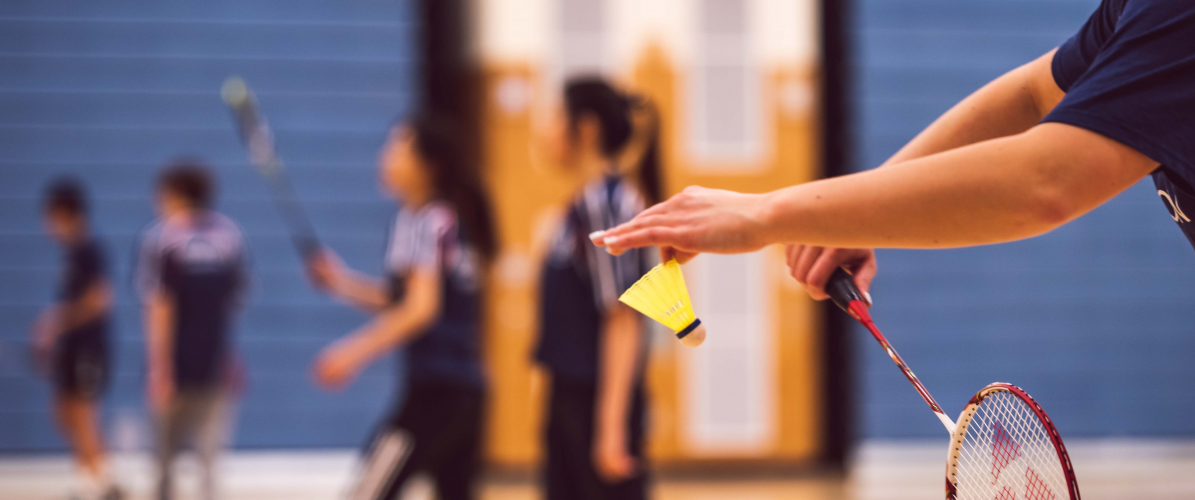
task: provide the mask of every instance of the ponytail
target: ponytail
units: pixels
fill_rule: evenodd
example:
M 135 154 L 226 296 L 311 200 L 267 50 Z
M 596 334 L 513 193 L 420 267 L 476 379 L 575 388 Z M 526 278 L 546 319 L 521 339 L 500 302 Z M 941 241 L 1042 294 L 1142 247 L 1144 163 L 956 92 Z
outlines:
M 659 122 L 658 111 L 646 98 L 621 94 L 601 77 L 581 77 L 572 79 L 566 83 L 564 93 L 570 133 L 575 135 L 582 116 L 590 114 L 598 120 L 601 130 L 601 152 L 621 168 L 637 165 L 636 178 L 638 186 L 650 205 L 661 201 L 662 197 L 659 150 Z
M 631 112 L 637 119 L 632 120 L 634 130 L 631 144 L 628 144 L 629 154 L 639 158 L 631 158 L 630 161 L 638 160 L 636 172 L 638 184 L 649 206 L 660 202 L 663 198 L 663 189 L 661 175 L 659 137 L 660 133 L 658 109 L 644 97 L 636 96 L 629 99 L 631 103 Z
M 407 124 L 413 132 L 415 148 L 429 166 L 436 196 L 445 200 L 454 208 L 468 242 L 479 250 L 484 261 L 491 262 L 497 251 L 497 239 L 494 229 L 490 200 L 482 184 L 478 168 L 468 163 L 453 127 L 445 118 L 428 114 L 421 114 L 409 120 Z

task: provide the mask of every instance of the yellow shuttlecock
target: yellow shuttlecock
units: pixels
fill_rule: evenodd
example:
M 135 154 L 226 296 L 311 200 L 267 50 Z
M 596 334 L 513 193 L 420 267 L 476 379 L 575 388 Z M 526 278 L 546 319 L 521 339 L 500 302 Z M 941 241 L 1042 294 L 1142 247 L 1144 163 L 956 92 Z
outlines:
M 706 329 L 694 313 L 680 266 L 674 259 L 656 266 L 629 288 L 618 300 L 668 327 L 677 333 L 677 337 L 685 346 L 696 347 L 705 341 Z

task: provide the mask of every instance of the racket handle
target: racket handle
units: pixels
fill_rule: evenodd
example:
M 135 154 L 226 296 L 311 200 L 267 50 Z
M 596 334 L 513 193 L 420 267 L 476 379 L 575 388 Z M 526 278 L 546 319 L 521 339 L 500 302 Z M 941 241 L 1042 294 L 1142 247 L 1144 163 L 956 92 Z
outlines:
M 862 301 L 865 305 L 867 302 L 863 294 L 854 283 L 853 277 L 840 267 L 836 269 L 827 282 L 825 288 L 826 292 L 834 303 L 844 311 L 850 313 L 849 304 L 854 301 Z

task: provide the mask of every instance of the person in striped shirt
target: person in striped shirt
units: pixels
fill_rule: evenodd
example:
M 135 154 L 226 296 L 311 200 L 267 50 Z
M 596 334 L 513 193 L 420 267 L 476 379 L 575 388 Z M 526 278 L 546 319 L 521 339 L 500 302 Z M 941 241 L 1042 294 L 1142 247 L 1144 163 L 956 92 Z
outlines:
M 566 168 L 579 169 L 589 180 L 568 205 L 544 258 L 540 285 L 540 337 L 535 357 L 552 377 L 547 411 L 546 448 L 543 476 L 547 499 L 628 499 L 647 497 L 647 469 L 644 459 L 644 372 L 647 350 L 646 326 L 637 313 L 618 302 L 618 297 L 650 268 L 646 252 L 635 250 L 616 257 L 589 245 L 588 234 L 627 222 L 660 196 L 655 115 L 647 102 L 623 94 L 599 78 L 577 78 L 565 84 L 563 112 L 541 132 L 547 155 Z
M 394 126 L 379 156 L 380 178 L 386 191 L 400 202 L 385 260 L 386 276 L 379 280 L 350 270 L 329 248 L 309 263 L 309 274 L 318 287 L 337 298 L 376 315 L 372 321 L 324 349 L 315 363 L 316 381 L 326 388 L 343 387 L 376 358 L 404 347 L 407 355 L 398 380 L 407 386 L 405 399 L 383 420 L 366 456 L 350 499 L 358 500 L 393 499 L 415 472 L 430 475 L 441 500 L 469 500 L 477 496 L 485 383 L 480 350 L 480 320 L 484 272 L 497 247 L 488 199 L 475 169 L 465 159 L 454 128 L 445 118 L 426 113 Z

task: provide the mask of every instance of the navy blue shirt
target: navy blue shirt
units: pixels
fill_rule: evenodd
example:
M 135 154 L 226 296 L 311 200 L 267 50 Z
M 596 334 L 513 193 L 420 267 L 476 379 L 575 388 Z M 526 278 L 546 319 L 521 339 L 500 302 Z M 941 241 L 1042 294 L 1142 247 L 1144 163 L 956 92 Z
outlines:
M 540 337 L 535 357 L 556 377 L 583 383 L 594 383 L 597 379 L 601 333 L 606 323 L 606 313 L 618 303 L 618 297 L 648 270 L 647 253 L 642 249 L 631 250 L 616 257 L 593 245 L 587 237 L 591 232 L 608 229 L 628 221 L 644 209 L 644 200 L 635 188 L 619 177 L 607 177 L 588 184 L 569 206 L 562 224 L 554 236 L 541 276 L 540 301 Z M 644 362 L 646 356 L 640 356 L 640 363 Z
M 483 379 L 480 357 L 480 273 L 482 269 L 480 255 L 466 240 L 452 206 L 440 201 L 434 201 L 416 209 L 402 208 L 395 218 L 386 259 L 391 303 L 398 303 L 403 299 L 409 274 L 416 270 L 435 272 L 440 278 L 441 297 L 439 315 L 430 326 L 410 343 L 406 350 L 406 377 L 413 383 L 443 383 L 481 388 Z
M 73 303 L 78 301 L 94 286 L 104 280 L 106 271 L 106 264 L 102 248 L 96 240 L 88 239 L 69 247 L 65 254 L 66 264 L 57 297 L 61 303 Z M 64 342 L 84 344 L 96 348 L 106 347 L 108 316 L 106 312 L 89 321 L 67 331 L 59 338 L 59 342 Z
M 1153 175 L 1158 192 L 1171 216 L 1195 246 L 1195 227 L 1187 213 L 1195 216 L 1195 165 L 1195 2 L 1188 0 L 1104 0 L 1080 31 L 1060 46 L 1053 60 L 1052 70 L 1055 81 L 1067 95 L 1043 121 L 1063 123 L 1087 129 L 1123 143 L 1162 165 Z
M 144 233 L 137 264 L 136 279 L 139 292 L 146 298 L 153 293 L 164 292 L 174 307 L 172 356 L 174 365 L 174 382 L 179 389 L 205 389 L 219 387 L 225 380 L 230 359 L 230 333 L 234 316 L 242 302 L 247 283 L 245 247 L 241 231 L 229 218 L 214 212 L 205 212 L 189 222 L 158 221 Z

